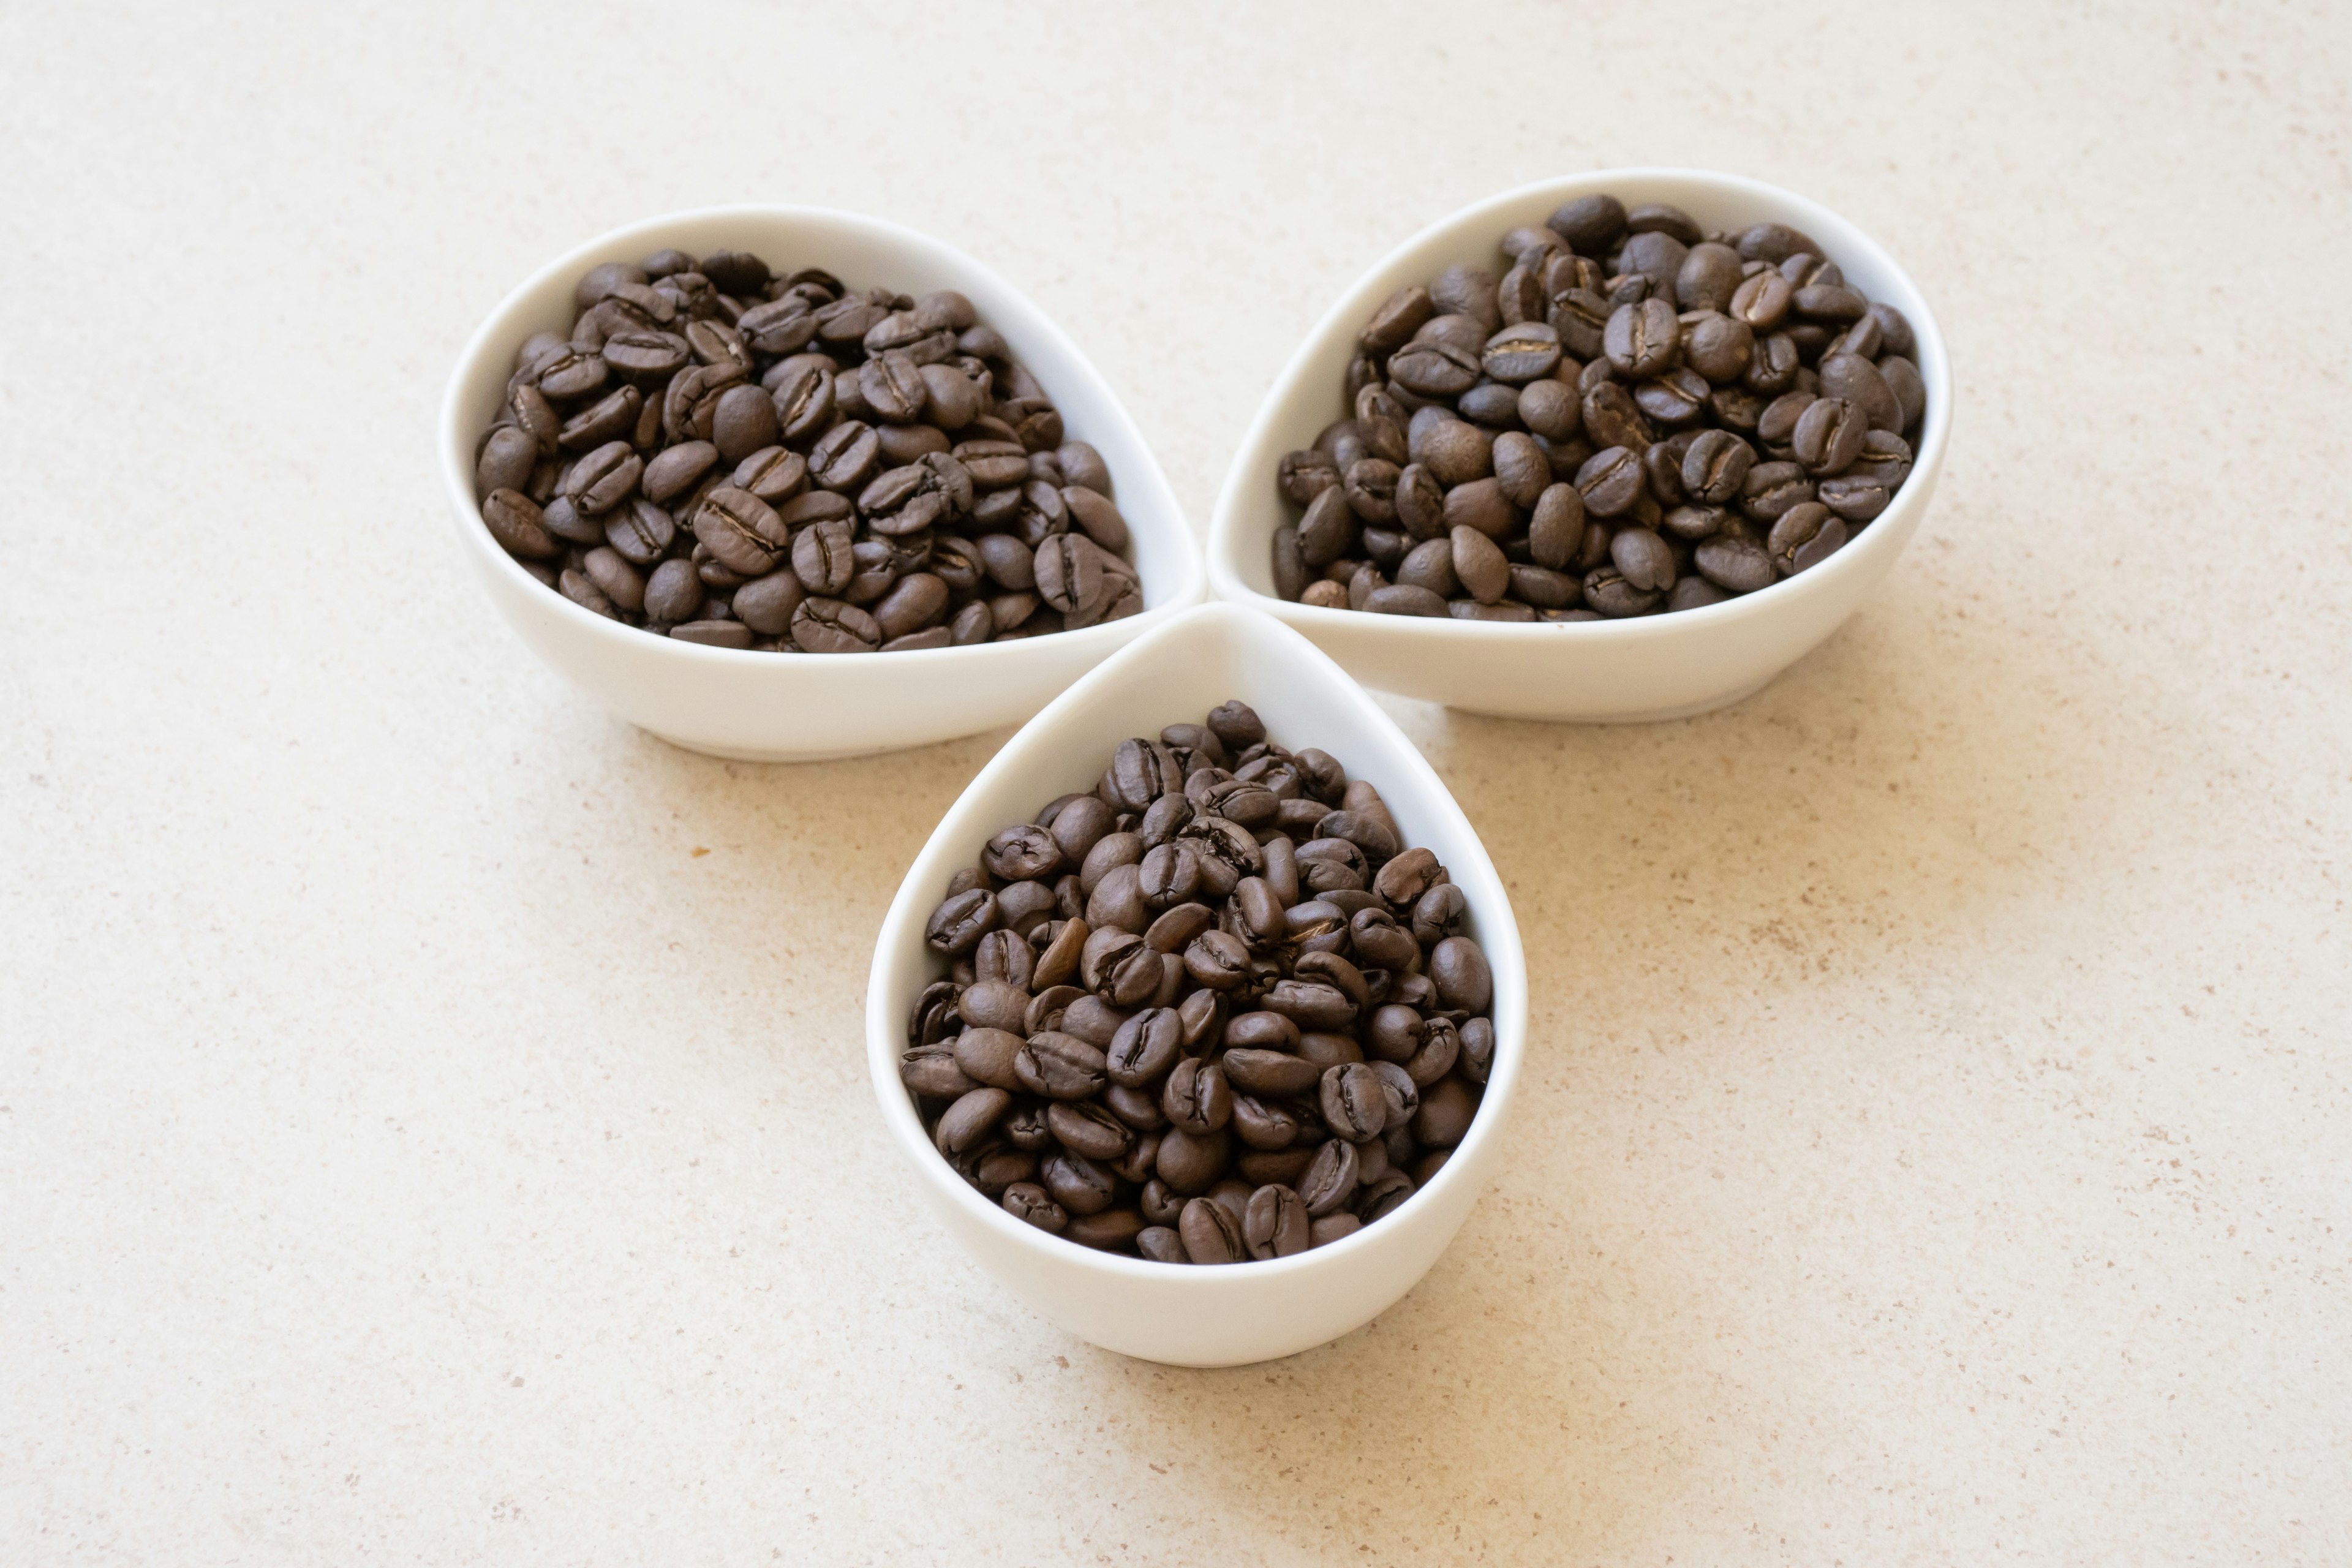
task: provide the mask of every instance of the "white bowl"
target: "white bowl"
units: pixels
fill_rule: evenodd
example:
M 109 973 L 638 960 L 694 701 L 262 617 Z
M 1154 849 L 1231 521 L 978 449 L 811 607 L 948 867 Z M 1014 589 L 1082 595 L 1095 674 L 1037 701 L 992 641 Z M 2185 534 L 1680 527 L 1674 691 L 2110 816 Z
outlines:
M 1781 189 L 1738 176 L 1686 170 L 1626 168 L 1534 184 L 1474 205 L 1423 231 L 1373 267 L 1318 323 L 1270 390 L 1230 469 L 1212 521 L 1208 572 L 1217 595 L 1273 614 L 1305 634 L 1366 685 L 1475 712 L 1553 721 L 1629 721 L 1682 718 L 1732 703 L 1759 689 L 1830 635 L 1883 579 L 1925 515 L 1943 460 L 1952 413 L 1947 351 L 1932 312 L 1909 278 L 1873 239 L 1824 207 Z M 1616 621 L 1516 625 L 1381 615 L 1305 605 L 1276 597 L 1272 579 L 1272 534 L 1295 520 L 1275 484 L 1279 460 L 1347 413 L 1341 382 L 1360 325 L 1396 289 L 1427 281 L 1457 261 L 1493 266 L 1504 233 L 1521 225 L 1538 226 L 1566 200 L 1606 192 L 1632 204 L 1674 202 L 1710 230 L 1778 220 L 1811 235 L 1870 300 L 1895 305 L 1911 323 L 1927 403 L 1911 474 L 1885 511 L 1823 563 L 1759 592 L 1701 609 Z
M 1418 751 L 1358 686 L 1311 645 L 1268 618 L 1231 606 L 1209 605 L 1154 628 L 1062 695 L 1011 740 L 954 804 L 911 868 L 882 925 L 871 972 L 866 1017 L 872 1079 L 884 1118 L 947 1233 L 1013 1294 L 1074 1334 L 1123 1354 L 1181 1365 L 1232 1365 L 1286 1356 L 1349 1332 L 1395 1302 L 1432 1265 L 1465 1219 L 1491 1167 L 1522 1064 L 1528 1007 L 1524 958 L 1507 895 L 1474 829 Z M 1388 1216 L 1339 1241 L 1286 1258 L 1223 1267 L 1175 1266 L 1093 1251 L 1020 1222 L 960 1179 L 933 1147 L 898 1075 L 910 1006 L 939 972 L 924 940 L 925 923 L 956 869 L 973 864 L 987 838 L 1070 788 L 1089 788 L 1121 740 L 1202 716 L 1229 697 L 1254 706 L 1275 739 L 1294 749 L 1318 745 L 1378 787 L 1409 843 L 1432 848 L 1462 889 L 1494 977 L 1496 1055 L 1480 1110 L 1465 1139 L 1437 1175 Z
M 674 743 L 710 754 L 757 761 L 814 760 L 919 746 L 1021 721 L 1102 658 L 1203 595 L 1196 542 L 1158 465 L 1116 395 L 1063 331 L 1005 279 L 959 250 L 901 226 L 847 213 L 784 205 L 737 205 L 672 215 L 616 230 L 554 260 L 513 292 L 479 328 L 461 355 L 442 405 L 438 446 L 460 547 L 500 613 L 546 664 L 615 714 Z M 1112 476 L 1118 504 L 1130 529 L 1146 610 L 1127 619 L 1021 641 L 883 655 L 784 655 L 708 647 L 646 634 L 584 610 L 530 577 L 488 534 L 473 491 L 476 442 L 497 409 L 520 343 L 537 330 L 570 331 L 575 280 L 591 267 L 672 247 L 698 255 L 724 247 L 749 251 L 783 270 L 822 266 L 857 289 L 878 284 L 908 293 L 961 289 L 1056 402 L 1069 437 L 1096 446 Z

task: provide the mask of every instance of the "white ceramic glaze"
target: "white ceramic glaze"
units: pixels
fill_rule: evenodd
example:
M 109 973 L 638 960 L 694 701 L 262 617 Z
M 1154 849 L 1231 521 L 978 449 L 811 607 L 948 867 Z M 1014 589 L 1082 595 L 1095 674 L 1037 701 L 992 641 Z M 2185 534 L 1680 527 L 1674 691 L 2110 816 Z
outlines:
M 1124 1354 L 1183 1365 L 1230 1365 L 1286 1356 L 1345 1334 L 1391 1305 L 1424 1274 L 1460 1226 L 1491 1168 L 1523 1061 L 1527 1012 L 1525 962 L 1507 895 L 1475 833 L 1420 752 L 1347 675 L 1304 639 L 1269 618 L 1232 605 L 1205 605 L 1154 628 L 1071 688 L 1015 735 L 957 800 L 915 862 L 885 919 L 873 962 L 866 1015 L 871 1074 L 885 1121 L 945 1231 L 1013 1294 L 1074 1334 Z M 954 871 L 973 863 L 988 837 L 1063 792 L 1091 787 L 1119 741 L 1201 718 L 1229 697 L 1249 702 L 1284 745 L 1321 747 L 1379 788 L 1409 843 L 1432 848 L 1462 889 L 1493 972 L 1496 1054 L 1480 1111 L 1462 1146 L 1435 1178 L 1389 1216 L 1341 1241 L 1282 1260 L 1197 1268 L 1094 1252 L 1021 1223 L 962 1182 L 929 1143 L 898 1074 L 910 1006 L 942 968 L 922 941 L 925 923 Z
M 499 304 L 465 348 L 444 399 L 437 441 L 459 546 L 501 615 L 542 660 L 614 714 L 679 745 L 717 755 L 761 761 L 813 760 L 910 747 L 985 731 L 1026 718 L 1087 668 L 1203 595 L 1196 542 L 1140 433 L 1102 377 L 1058 327 L 1000 276 L 950 246 L 895 225 L 851 214 L 789 205 L 740 205 L 667 216 L 609 233 L 551 262 Z M 1055 400 L 1069 436 L 1100 450 L 1131 533 L 1147 609 L 1141 615 L 1093 627 L 1015 642 L 884 655 L 784 655 L 703 647 L 646 634 L 585 611 L 537 582 L 495 544 L 481 521 L 472 482 L 477 439 L 497 409 L 518 346 L 536 330 L 569 331 L 575 279 L 594 264 L 637 258 L 668 246 L 700 254 L 723 247 L 749 251 L 784 269 L 823 266 L 857 287 L 882 284 L 915 295 L 940 288 L 961 289 Z
M 1277 379 L 1242 443 L 1213 513 L 1209 547 L 1209 577 L 1219 596 L 1271 613 L 1305 634 L 1366 685 L 1476 712 L 1551 721 L 1620 721 L 1680 718 L 1718 708 L 1754 692 L 1830 635 L 1885 577 L 1926 512 L 1943 461 L 1951 417 L 1951 379 L 1945 346 L 1933 313 L 1911 280 L 1877 243 L 1832 212 L 1789 192 L 1738 176 L 1680 169 L 1611 170 L 1531 184 L 1476 204 L 1425 229 L 1377 264 L 1329 310 Z M 1502 236 L 1513 226 L 1539 224 L 1566 200 L 1606 192 L 1628 203 L 1674 202 L 1710 230 L 1779 220 L 1812 236 L 1869 300 L 1894 304 L 1912 324 L 1927 404 L 1911 474 L 1885 511 L 1827 562 L 1765 590 L 1704 609 L 1621 621 L 1514 625 L 1374 615 L 1287 603 L 1273 595 L 1270 540 L 1295 515 L 1275 488 L 1279 459 L 1346 413 L 1341 384 L 1360 326 L 1396 289 L 1426 281 L 1457 261 L 1493 267 Z

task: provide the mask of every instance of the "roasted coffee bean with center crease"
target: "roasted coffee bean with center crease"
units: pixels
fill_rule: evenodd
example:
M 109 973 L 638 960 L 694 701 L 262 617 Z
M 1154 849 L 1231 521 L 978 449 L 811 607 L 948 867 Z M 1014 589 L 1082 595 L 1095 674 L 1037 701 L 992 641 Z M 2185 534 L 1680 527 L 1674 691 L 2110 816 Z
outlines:
M 562 491 L 583 513 L 592 516 L 606 512 L 634 493 L 644 470 L 643 460 L 625 441 L 614 440 L 586 454 L 572 468 Z
M 1101 1050 L 1073 1036 L 1051 1031 L 1030 1036 L 1014 1058 L 1014 1072 L 1024 1090 L 1055 1100 L 1082 1100 L 1095 1095 L 1107 1081 L 1107 1061 Z
M 1187 1133 L 1204 1136 L 1223 1128 L 1231 1119 L 1232 1093 L 1223 1064 L 1197 1058 L 1187 1058 L 1178 1062 L 1169 1075 L 1162 1090 L 1160 1108 L 1172 1126 Z
M 1633 389 L 1634 400 L 1643 412 L 1656 423 L 1674 428 L 1694 421 L 1708 407 L 1712 391 L 1705 379 L 1687 367 L 1670 370 L 1657 378 L 1642 383 Z
M 1195 1266 L 1240 1263 L 1251 1256 L 1239 1221 L 1229 1211 L 1211 1198 L 1193 1198 L 1184 1205 L 1177 1228 L 1187 1256 Z
M 1370 1067 L 1360 1062 L 1328 1068 L 1319 1077 L 1319 1103 L 1324 1121 L 1335 1137 L 1360 1144 L 1379 1136 L 1385 1124 L 1387 1107 L 1379 1077 Z
M 1139 1089 L 1159 1079 L 1177 1060 L 1182 1050 L 1181 1022 L 1173 1008 L 1156 1007 L 1144 1010 L 1123 1023 L 1106 1054 L 1108 1074 L 1115 1084 Z
M 1699 432 L 1685 449 L 1678 473 L 1682 487 L 1689 500 L 1719 506 L 1738 499 L 1753 463 L 1754 452 L 1744 440 L 1727 431 L 1717 429 Z
M 1309 1216 L 1318 1217 L 1342 1208 L 1353 1194 L 1359 1179 L 1360 1161 L 1357 1144 L 1335 1136 L 1318 1146 L 1297 1189 Z
M 835 595 L 845 590 L 856 570 L 851 524 L 845 520 L 826 520 L 801 530 L 790 542 L 791 563 L 795 574 L 811 595 Z
M 1867 416 L 1858 405 L 1836 396 L 1822 396 L 1808 405 L 1798 421 L 1790 441 L 1796 461 L 1814 475 L 1833 475 L 1846 468 L 1861 453 L 1864 437 L 1870 427 Z
M 1098 1163 L 1063 1148 L 1046 1155 L 1041 1164 L 1041 1173 L 1046 1192 L 1074 1217 L 1105 1212 L 1117 1200 L 1117 1178 Z M 1047 1124 L 1051 1127 L 1051 1107 Z
M 789 629 L 793 641 L 803 651 L 812 653 L 866 653 L 877 650 L 883 640 L 878 624 L 861 607 L 833 598 L 810 596 L 794 610 Z
M 1678 362 L 1681 350 L 1681 324 L 1672 305 L 1654 297 L 1638 304 L 1622 305 L 1613 311 L 1604 331 L 1604 350 L 1611 363 L 1630 381 L 1644 380 L 1663 374 Z
M 1621 571 L 1613 566 L 1598 568 L 1586 574 L 1581 586 L 1584 602 L 1606 618 L 1627 618 L 1650 613 L 1659 605 L 1662 596 L 1658 592 L 1641 589 L 1626 580 Z
M 1270 1184 L 1258 1187 L 1248 1199 L 1243 1228 L 1249 1256 L 1260 1259 L 1291 1256 L 1307 1247 L 1307 1212 L 1299 1194 L 1286 1185 Z
M 528 496 L 510 489 L 493 491 L 482 503 L 483 519 L 496 541 L 511 555 L 527 560 L 545 560 L 562 553 L 562 542 L 545 527 L 544 513 Z
M 1847 535 L 1844 521 L 1825 506 L 1814 501 L 1792 508 L 1773 523 L 1766 546 L 1776 571 L 1785 577 L 1818 564 L 1845 542 Z
M 1614 518 L 1630 511 L 1643 490 L 1645 477 L 1639 454 L 1630 447 L 1618 446 L 1598 452 L 1579 468 L 1574 483 L 1585 512 L 1593 517 Z
M 1034 1183 L 1022 1182 L 1006 1186 L 1001 1202 L 1007 1212 L 1040 1229 L 1057 1234 L 1066 1227 L 1069 1218 L 1067 1211 L 1052 1198 L 1045 1187 Z
M 789 533 L 775 510 L 751 492 L 730 485 L 712 489 L 694 514 L 692 523 L 696 538 L 720 563 L 736 572 L 755 576 L 773 569 Z
M 1045 1109 L 1048 1129 L 1065 1149 L 1100 1164 L 1118 1161 L 1134 1143 L 1134 1132 L 1109 1111 L 1097 1105 L 1055 1100 Z
M 1740 508 L 1747 517 L 1760 523 L 1768 523 L 1793 506 L 1814 499 L 1814 488 L 1802 467 L 1791 461 L 1753 465 L 1743 485 Z
M 1004 829 L 991 838 L 982 851 L 982 861 L 992 876 L 1006 881 L 1022 881 L 1051 875 L 1063 864 L 1063 848 L 1049 831 L 1033 824 L 1022 824 Z

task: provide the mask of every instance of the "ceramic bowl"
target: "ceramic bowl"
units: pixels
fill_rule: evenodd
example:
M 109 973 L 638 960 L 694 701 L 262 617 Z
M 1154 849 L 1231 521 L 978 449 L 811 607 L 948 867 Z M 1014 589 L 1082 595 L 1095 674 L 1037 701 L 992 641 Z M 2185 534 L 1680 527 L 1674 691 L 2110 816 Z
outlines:
M 445 395 L 438 435 L 443 473 L 461 552 L 501 614 L 541 659 L 613 713 L 674 743 L 715 755 L 759 761 L 813 760 L 915 747 L 1022 721 L 1085 671 L 1203 595 L 1196 542 L 1151 453 L 1116 395 L 1066 335 L 1007 281 L 963 253 L 917 232 L 858 215 L 795 206 L 743 205 L 667 216 L 610 233 L 552 261 L 499 304 L 467 345 Z M 1132 539 L 1146 608 L 1135 617 L 1016 642 L 879 655 L 783 655 L 716 648 L 670 640 L 598 616 L 541 585 L 497 546 L 482 522 L 472 483 L 477 440 L 498 407 L 518 346 L 536 330 L 569 331 L 575 280 L 591 267 L 673 246 L 698 255 L 724 247 L 750 251 L 781 268 L 825 267 L 857 288 L 882 283 L 906 293 L 961 289 L 1055 400 L 1070 438 L 1091 442 L 1103 455 Z
M 919 1188 L 947 1234 L 1013 1294 L 1074 1334 L 1120 1353 L 1178 1365 L 1230 1365 L 1286 1356 L 1345 1334 L 1391 1305 L 1426 1272 L 1461 1225 L 1492 1168 L 1524 1058 L 1527 1010 L 1525 961 L 1507 895 L 1475 831 L 1418 751 L 1347 675 L 1303 638 L 1267 617 L 1232 606 L 1210 605 L 1151 629 L 1063 694 L 1013 737 L 954 804 L 915 862 L 887 915 L 873 960 L 866 1011 L 870 1073 L 883 1116 Z M 1286 1258 L 1211 1268 L 1166 1264 L 1093 1251 L 1020 1222 L 961 1180 L 929 1142 L 898 1073 L 911 1005 L 942 968 L 924 942 L 925 923 L 955 870 L 972 864 L 991 836 L 1067 790 L 1090 787 L 1121 740 L 1201 717 L 1230 697 L 1253 705 L 1275 738 L 1294 749 L 1318 745 L 1378 786 L 1409 843 L 1434 850 L 1462 889 L 1493 973 L 1496 1051 L 1480 1110 L 1465 1140 L 1438 1174 L 1391 1215 L 1343 1239 Z
M 1277 379 L 1243 441 L 1213 513 L 1209 548 L 1211 582 L 1219 596 L 1268 612 L 1304 633 L 1365 685 L 1475 712 L 1551 721 L 1648 721 L 1685 717 L 1730 704 L 1759 689 L 1829 636 L 1882 581 L 1926 514 L 1944 457 L 1953 406 L 1948 358 L 1933 313 L 1913 282 L 1877 243 L 1844 219 L 1803 197 L 1749 179 L 1697 171 L 1628 168 L 1528 184 L 1475 205 L 1425 229 L 1377 264 L 1329 310 Z M 1897 307 L 1912 325 L 1927 404 L 1910 476 L 1885 511 L 1825 563 L 1761 591 L 1702 609 L 1618 621 L 1517 625 L 1378 615 L 1304 605 L 1274 595 L 1270 540 L 1296 517 L 1275 486 L 1279 459 L 1346 414 L 1341 383 L 1360 325 L 1396 289 L 1427 281 L 1455 262 L 1495 265 L 1502 235 L 1519 225 L 1538 225 L 1566 200 L 1605 192 L 1633 204 L 1671 201 L 1712 231 L 1777 220 L 1810 234 L 1868 299 Z

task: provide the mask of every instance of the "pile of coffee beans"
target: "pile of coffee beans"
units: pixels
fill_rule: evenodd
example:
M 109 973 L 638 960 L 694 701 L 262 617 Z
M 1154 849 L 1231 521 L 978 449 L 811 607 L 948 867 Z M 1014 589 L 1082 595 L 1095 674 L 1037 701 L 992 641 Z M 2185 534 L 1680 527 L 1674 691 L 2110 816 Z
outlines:
M 912 298 L 879 287 L 858 292 L 817 268 L 780 276 L 751 254 L 663 251 L 635 264 L 599 265 L 578 280 L 571 333 L 538 332 L 521 345 L 501 408 L 477 451 L 477 494 L 491 536 L 537 578 L 589 610 L 659 635 L 726 648 L 837 653 L 964 646 L 1074 629 L 1137 614 L 1143 601 L 1105 462 L 1090 445 L 1067 439 L 1052 400 L 962 295 L 948 289 Z
M 1494 621 L 1591 620 L 1696 608 L 1767 587 L 1826 558 L 1883 510 L 1908 474 L 1926 396 L 1909 324 L 1896 309 L 1865 300 L 1807 235 L 1775 222 L 1713 235 L 1673 205 L 1626 205 L 1605 195 L 1566 203 L 1539 228 L 1516 228 L 1501 239 L 1502 272 L 1465 263 L 1391 296 L 1362 328 L 1344 384 L 1354 412 L 1282 460 L 1277 483 L 1303 516 L 1274 539 L 1274 581 L 1282 598 L 1335 608 Z
M 1473 1123 L 1495 1054 L 1491 969 L 1467 926 L 1465 899 L 1428 849 L 1406 847 L 1379 793 L 1318 749 L 1284 750 L 1247 706 L 1228 701 L 1206 717 L 1120 744 L 1093 791 L 1064 795 L 990 839 L 976 866 L 957 873 L 927 925 L 928 942 L 953 966 L 916 1002 L 900 1073 L 938 1149 L 965 1180 L 1026 1222 L 1081 1244 L 1171 1263 L 1234 1263 L 1287 1256 L 1341 1237 L 1390 1214 L 1440 1169 Z

